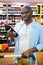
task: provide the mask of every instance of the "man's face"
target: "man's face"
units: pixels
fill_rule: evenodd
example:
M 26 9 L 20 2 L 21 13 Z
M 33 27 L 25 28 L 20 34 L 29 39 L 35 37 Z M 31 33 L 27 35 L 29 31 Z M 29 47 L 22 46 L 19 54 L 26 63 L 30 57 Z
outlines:
M 31 19 L 32 15 L 32 11 L 26 8 L 22 8 L 21 11 L 22 20 L 26 21 L 27 22 Z

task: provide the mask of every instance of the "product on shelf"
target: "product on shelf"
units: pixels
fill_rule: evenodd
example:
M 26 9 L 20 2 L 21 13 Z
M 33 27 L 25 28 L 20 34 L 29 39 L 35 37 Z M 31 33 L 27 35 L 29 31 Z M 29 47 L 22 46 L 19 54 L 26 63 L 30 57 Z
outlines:
M 42 6 L 42 15 L 43 13 L 43 4 Z
M 35 21 L 40 23 L 41 21 L 40 16 L 37 16 L 33 19 L 35 19 Z
M 22 20 L 21 16 L 15 16 L 15 23 L 21 22 Z
M 15 19 L 13 15 L 12 18 L 12 22 L 15 22 Z
M 0 44 L 0 51 L 7 51 L 8 49 L 8 43 L 2 43 L 4 44 Z
M 38 6 L 38 14 L 40 14 L 40 5 L 36 5 Z
M 8 43 L 4 43 L 3 42 L 2 47 L 3 52 L 4 50 L 8 50 Z
M 2 44 L 0 44 L 0 51 L 2 51 Z
M 41 18 L 41 22 L 43 25 L 43 14 Z
M 0 24 L 5 24 L 5 22 L 3 21 L 1 21 Z
M 38 14 L 38 9 L 37 8 L 33 10 L 33 14 Z

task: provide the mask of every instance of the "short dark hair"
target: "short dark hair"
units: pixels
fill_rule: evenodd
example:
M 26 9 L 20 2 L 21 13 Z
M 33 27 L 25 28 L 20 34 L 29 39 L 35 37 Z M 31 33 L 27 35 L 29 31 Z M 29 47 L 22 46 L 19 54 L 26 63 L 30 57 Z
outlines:
M 22 6 L 24 7 L 20 7 L 22 8 L 20 9 L 25 8 L 29 11 L 33 11 L 32 10 L 30 6 Z

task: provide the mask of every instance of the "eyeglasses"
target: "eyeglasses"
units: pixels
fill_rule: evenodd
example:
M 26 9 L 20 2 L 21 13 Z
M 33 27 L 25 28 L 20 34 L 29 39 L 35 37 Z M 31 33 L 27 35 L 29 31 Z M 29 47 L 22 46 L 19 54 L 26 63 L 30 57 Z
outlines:
M 26 12 L 21 12 L 21 14 L 25 14 L 24 13 L 26 14 L 30 12 L 28 11 Z

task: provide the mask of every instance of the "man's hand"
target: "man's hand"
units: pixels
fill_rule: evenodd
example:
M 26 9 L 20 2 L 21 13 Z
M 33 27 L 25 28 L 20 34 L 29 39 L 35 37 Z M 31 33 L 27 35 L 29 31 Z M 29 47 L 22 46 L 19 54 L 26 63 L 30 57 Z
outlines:
M 13 37 L 17 36 L 16 35 L 16 33 L 14 32 L 7 32 L 7 36 L 10 37 L 12 36 Z
M 22 57 L 24 58 L 28 58 L 30 55 L 31 54 L 29 50 L 25 51 L 23 54 L 22 52 Z
M 10 37 L 12 42 L 13 40 L 14 42 L 14 38 L 16 34 L 15 32 L 7 32 L 7 38 Z
M 11 37 L 12 33 L 13 32 L 7 32 L 7 37 Z
M 28 50 L 23 53 L 22 52 L 22 57 L 26 58 L 30 57 L 30 54 L 34 52 L 37 52 L 38 50 L 38 49 L 34 47 L 35 48 L 32 48 Z

